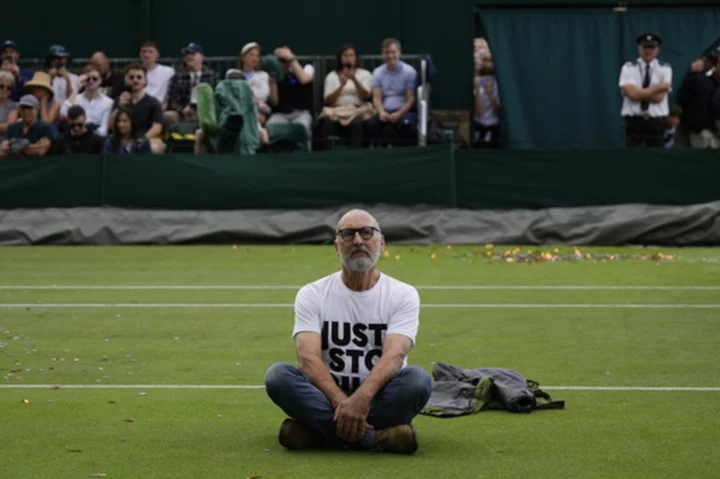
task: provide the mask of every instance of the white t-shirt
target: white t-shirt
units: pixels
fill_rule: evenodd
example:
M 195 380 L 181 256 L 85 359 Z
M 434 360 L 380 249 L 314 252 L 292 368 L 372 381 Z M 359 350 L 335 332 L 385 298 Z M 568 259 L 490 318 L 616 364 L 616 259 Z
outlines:
M 52 81 L 52 85 L 54 92 L 54 101 L 61 103 L 65 101 L 68 97 L 67 86 L 67 81 L 62 77 L 54 77 Z M 79 76 L 73 73 L 68 72 L 69 77 L 71 86 L 73 91 L 77 91 L 77 84 Z
M 650 103 L 647 112 L 642 112 L 641 103 L 630 100 L 627 96 L 623 96 L 623 103 L 621 111 L 621 116 L 632 116 L 648 114 L 649 116 L 656 117 L 668 116 L 669 112 L 668 97 L 671 90 L 665 94 L 662 103 Z M 625 63 L 621 70 L 619 81 L 619 87 L 621 88 L 626 85 L 633 85 L 641 90 L 647 66 L 641 57 L 634 62 Z M 672 69 L 669 64 L 660 62 L 655 58 L 650 63 L 650 86 L 660 83 L 661 79 L 668 83 L 672 83 Z
M 244 72 L 247 82 L 253 92 L 253 96 L 261 101 L 266 102 L 269 96 L 270 91 L 269 82 L 269 76 L 267 72 L 263 71 L 252 71 L 250 72 Z
M 367 101 L 359 96 L 356 85 L 352 80 L 348 80 L 345 84 L 333 106 L 350 105 L 361 105 Z M 326 98 L 340 86 L 340 81 L 337 71 L 332 71 L 326 77 L 324 85 L 324 98 Z M 367 69 L 357 68 L 355 74 L 356 78 L 361 85 L 369 92 L 371 91 L 372 75 Z
M 322 339 L 322 359 L 339 386 L 346 391 L 354 391 L 362 384 L 382 354 L 385 337 L 389 334 L 400 334 L 409 338 L 414 346 L 419 324 L 419 296 L 416 288 L 383 274 L 370 290 L 361 292 L 351 291 L 343 282 L 339 271 L 300 288 L 295 300 L 295 320 L 292 338 L 301 332 L 314 332 L 320 334 Z M 408 364 L 405 357 L 403 367 Z
M 166 101 L 169 88 L 170 82 L 175 73 L 174 68 L 166 65 L 157 64 L 155 68 L 147 71 L 147 85 L 145 89 L 146 93 L 156 98 L 161 104 Z

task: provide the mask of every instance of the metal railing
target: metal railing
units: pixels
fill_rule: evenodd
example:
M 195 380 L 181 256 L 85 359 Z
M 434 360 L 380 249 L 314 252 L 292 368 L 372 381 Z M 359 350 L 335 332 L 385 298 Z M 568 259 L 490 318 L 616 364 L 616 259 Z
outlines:
M 430 113 L 430 88 L 427 76 L 427 62 L 424 58 L 430 58 L 430 54 L 404 54 L 402 60 L 411 65 L 419 72 L 419 81 L 416 100 L 418 105 L 418 143 L 421 147 L 426 145 L 427 137 L 427 126 Z M 313 85 L 313 109 L 316 116 L 321 112 L 324 104 L 324 79 L 336 66 L 335 55 L 298 55 L 297 59 L 301 64 L 311 63 L 315 69 Z M 205 57 L 205 65 L 217 72 L 223 79 L 227 69 L 236 68 L 237 57 L 231 56 Z M 111 69 L 118 73 L 122 73 L 127 65 L 141 61 L 136 57 L 109 58 Z M 371 72 L 383 63 L 382 55 L 361 55 L 361 66 Z M 44 58 L 19 59 L 18 63 L 22 66 L 34 70 L 42 70 L 44 63 Z M 69 66 L 69 70 L 75 73 L 80 73 L 83 67 L 90 62 L 90 58 L 73 58 Z M 184 57 L 161 57 L 157 63 L 172 66 L 176 68 L 184 65 Z

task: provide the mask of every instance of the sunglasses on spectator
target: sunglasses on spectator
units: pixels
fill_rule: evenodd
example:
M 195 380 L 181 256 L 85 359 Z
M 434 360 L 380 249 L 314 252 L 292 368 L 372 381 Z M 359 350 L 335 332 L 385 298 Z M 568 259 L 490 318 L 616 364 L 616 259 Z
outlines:
M 100 80 L 100 77 L 96 76 L 88 76 L 87 79 L 88 82 L 95 82 Z
M 5 84 L 0 84 L 0 90 L 12 90 L 12 86 Z
M 352 241 L 358 232 L 363 240 L 369 240 L 375 235 L 375 231 L 380 232 L 378 228 L 367 226 L 360 228 L 346 228 L 339 230 L 337 234 L 342 238 L 342 240 L 347 242 Z
M 80 129 L 84 127 L 85 125 L 85 123 L 81 122 L 71 122 L 69 125 L 71 129 Z
M 128 78 L 131 80 L 142 80 L 143 78 L 143 76 L 141 75 L 130 75 Z

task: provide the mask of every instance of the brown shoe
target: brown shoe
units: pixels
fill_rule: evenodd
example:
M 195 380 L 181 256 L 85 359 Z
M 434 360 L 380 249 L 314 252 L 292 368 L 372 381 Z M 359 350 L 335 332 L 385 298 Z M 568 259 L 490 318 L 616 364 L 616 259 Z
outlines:
M 413 454 L 418 449 L 418 444 L 415 429 L 410 425 L 400 425 L 382 430 L 376 431 L 376 451 L 401 454 Z
M 279 434 L 279 443 L 284 447 L 288 449 L 296 449 L 319 448 L 323 446 L 323 437 L 319 434 L 313 431 L 308 430 L 293 419 L 286 419 L 281 426 Z

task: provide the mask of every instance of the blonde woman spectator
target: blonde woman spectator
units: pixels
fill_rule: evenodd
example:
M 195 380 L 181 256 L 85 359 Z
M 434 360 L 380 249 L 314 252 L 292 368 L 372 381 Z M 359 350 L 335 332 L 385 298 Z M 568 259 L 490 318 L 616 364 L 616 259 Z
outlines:
M 8 125 L 16 121 L 18 116 L 17 107 L 18 109 L 17 103 L 9 99 L 15 85 L 15 78 L 13 74 L 7 71 L 0 71 L 0 135 L 4 135 Z
M 342 45 L 336 56 L 336 69 L 326 76 L 324 86 L 324 103 L 326 107 L 323 111 L 323 117 L 321 133 L 325 149 L 329 149 L 329 136 L 337 136 L 346 138 L 353 147 L 361 147 L 364 139 L 363 131 L 365 121 L 374 115 L 374 111 L 370 102 L 372 94 L 372 74 L 367 70 L 360 67 L 360 59 L 354 46 L 350 44 Z
M 253 92 L 254 100 L 258 114 L 258 121 L 263 126 L 272 111 L 270 105 L 276 105 L 278 101 L 277 81 L 266 72 L 260 69 L 261 46 L 255 42 L 250 42 L 243 47 L 238 58 L 237 67 L 241 72 Z

